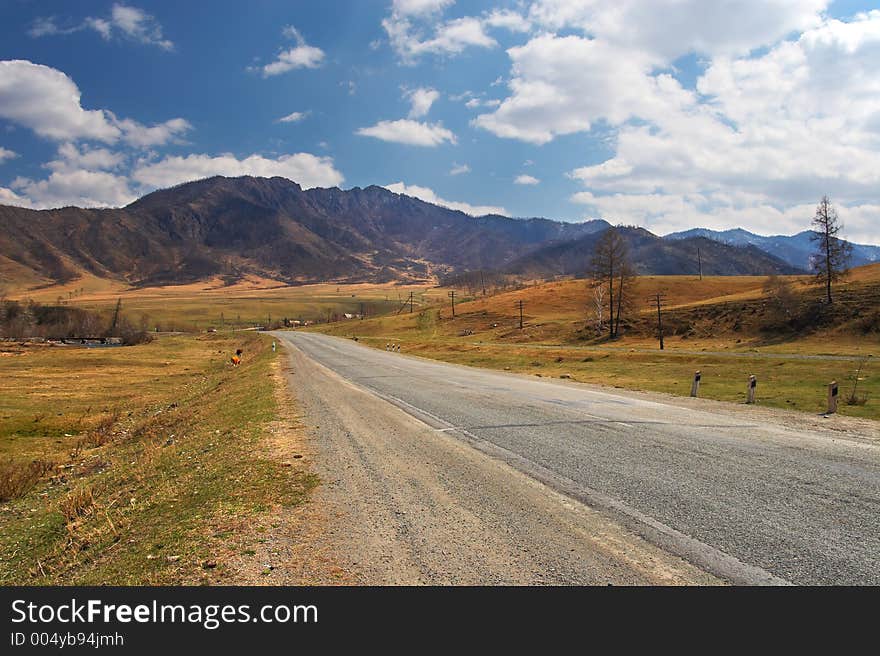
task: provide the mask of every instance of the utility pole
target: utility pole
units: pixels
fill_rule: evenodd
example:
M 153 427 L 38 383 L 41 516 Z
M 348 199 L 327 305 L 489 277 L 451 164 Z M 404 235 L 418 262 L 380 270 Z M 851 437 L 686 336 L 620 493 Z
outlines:
M 487 295 L 486 294 L 486 289 L 484 279 L 484 273 L 482 269 L 481 268 L 480 273 L 482 292 L 483 296 Z
M 121 298 L 119 298 L 116 305 L 110 330 L 110 336 L 112 336 L 115 331 L 117 325 L 122 303 Z
M 455 318 L 455 291 L 453 290 L 448 292 L 448 296 L 449 296 L 451 300 L 452 314 L 452 318 Z
M 411 313 L 413 312 L 414 298 L 414 294 L 411 290 L 409 298 L 410 309 L 409 312 Z
M 522 330 L 523 328 L 523 301 L 524 300 L 520 299 L 517 304 L 519 309 L 519 329 Z
M 698 259 L 699 273 L 699 278 L 702 282 L 703 278 L 703 273 L 701 255 L 701 251 L 699 247 L 697 250 Z
M 656 304 L 658 324 L 658 331 L 660 350 L 664 350 L 664 338 L 662 322 L 662 303 L 665 298 L 665 294 L 658 292 L 649 299 Z

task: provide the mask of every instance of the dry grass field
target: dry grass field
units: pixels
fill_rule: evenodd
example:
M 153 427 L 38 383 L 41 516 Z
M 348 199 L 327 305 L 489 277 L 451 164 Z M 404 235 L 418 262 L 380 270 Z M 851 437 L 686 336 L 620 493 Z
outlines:
M 237 528 L 274 508 L 300 504 L 316 481 L 298 461 L 283 463 L 272 449 L 270 427 L 278 418 L 274 371 L 279 363 L 268 338 L 255 333 L 164 336 L 148 344 L 122 348 L 26 347 L 6 344 L 0 366 L 0 584 L 143 584 L 222 583 L 229 575 L 228 560 L 242 559 L 262 537 L 258 531 L 242 532 Z M 227 362 L 235 347 L 244 349 L 243 365 L 233 369 Z
M 413 291 L 416 306 L 422 307 L 439 296 L 435 289 L 426 286 L 375 284 L 338 285 L 330 283 L 313 285 L 291 286 L 267 279 L 250 276 L 229 285 L 219 278 L 186 285 L 143 288 L 135 288 L 87 274 L 71 283 L 41 288 L 20 287 L 7 291 L 7 297 L 22 300 L 31 299 L 45 303 L 61 302 L 90 310 L 111 312 L 120 298 L 128 320 L 152 330 L 158 326 L 161 331 L 198 331 L 210 328 L 244 328 L 278 321 L 286 317 L 292 320 L 327 321 L 328 316 L 341 316 L 345 313 L 375 315 L 396 311 Z

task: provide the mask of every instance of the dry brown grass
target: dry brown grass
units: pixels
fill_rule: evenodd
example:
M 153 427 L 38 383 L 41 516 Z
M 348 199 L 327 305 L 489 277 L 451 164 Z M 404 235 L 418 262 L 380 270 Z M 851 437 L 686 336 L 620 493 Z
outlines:
M 57 466 L 54 462 L 41 459 L 37 459 L 27 462 L 17 461 L 11 458 L 0 464 L 0 502 L 8 501 L 19 498 L 25 495 L 44 477 Z
M 71 492 L 59 502 L 59 510 L 68 524 L 75 522 L 81 517 L 89 515 L 93 510 L 95 506 L 94 492 L 91 486 L 83 486 Z

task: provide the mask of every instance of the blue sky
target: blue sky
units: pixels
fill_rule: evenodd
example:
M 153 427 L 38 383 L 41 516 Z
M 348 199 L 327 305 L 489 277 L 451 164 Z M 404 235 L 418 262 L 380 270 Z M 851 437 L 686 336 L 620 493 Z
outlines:
M 760 233 L 792 233 L 807 228 L 817 200 L 828 192 L 854 240 L 880 244 L 880 15 L 876 3 L 816 0 L 733 0 L 719 4 L 695 0 L 553 0 L 476 2 L 463 0 L 299 1 L 128 2 L 4 0 L 0 6 L 0 202 L 40 208 L 68 205 L 117 206 L 153 189 L 213 174 L 283 175 L 307 186 L 384 186 L 476 214 L 494 210 L 512 216 L 540 216 L 573 221 L 600 216 L 616 223 L 640 224 L 660 233 L 692 227 L 744 227 Z

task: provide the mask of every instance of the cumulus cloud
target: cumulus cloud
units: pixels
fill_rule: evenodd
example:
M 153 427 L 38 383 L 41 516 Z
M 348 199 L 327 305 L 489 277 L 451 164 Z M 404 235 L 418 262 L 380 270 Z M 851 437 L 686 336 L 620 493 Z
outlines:
M 286 154 L 274 159 L 255 154 L 240 160 L 231 154 L 213 156 L 202 154 L 192 154 L 185 156 L 169 156 L 156 161 L 143 162 L 137 165 L 131 175 L 132 179 L 145 186 L 154 188 L 165 187 L 216 175 L 233 177 L 247 175 L 269 177 L 279 176 L 298 182 L 303 188 L 339 186 L 345 178 L 335 167 L 332 158 L 316 156 L 308 153 Z
M 123 206 L 133 201 L 136 196 L 132 191 L 126 178 L 107 171 L 97 171 L 62 167 L 51 173 L 47 179 L 35 180 L 19 177 L 12 181 L 11 187 L 22 194 L 18 199 L 26 199 L 24 205 L 38 209 L 54 208 L 72 205 L 83 207 L 98 207 Z
M 533 176 L 526 174 L 520 174 L 515 178 L 514 182 L 518 185 L 536 185 L 540 184 L 540 180 Z
M 28 127 L 41 136 L 52 139 L 65 140 L 84 138 L 114 143 L 121 135 L 121 131 L 104 110 L 84 110 L 80 102 L 81 96 L 78 87 L 67 75 L 53 68 L 23 60 L 0 61 L 0 117 Z
M 575 29 L 601 41 L 648 54 L 657 62 L 669 62 L 682 55 L 694 52 L 711 56 L 745 54 L 756 48 L 772 44 L 794 32 L 798 32 L 818 26 L 830 0 L 737 0 L 732 2 L 708 3 L 703 0 L 621 0 L 611 3 L 594 0 L 539 0 L 530 7 L 529 20 L 549 30 Z
M 419 118 L 425 116 L 429 111 L 434 102 L 439 98 L 440 94 L 438 91 L 432 88 L 418 88 L 405 93 L 411 104 L 411 109 L 409 113 L 409 118 Z
M 111 111 L 102 109 L 87 110 L 82 107 L 80 90 L 70 77 L 57 69 L 23 60 L 0 61 L 0 117 L 31 129 L 38 135 L 55 141 L 93 140 L 111 144 L 120 141 L 139 147 L 165 144 L 189 130 L 191 126 L 185 119 L 177 118 L 152 126 L 145 126 L 131 119 L 118 119 Z
M 282 28 L 282 34 L 287 38 L 293 39 L 296 43 L 295 47 L 281 50 L 274 61 L 261 68 L 263 76 L 268 77 L 285 73 L 300 68 L 317 68 L 323 64 L 325 57 L 324 51 L 317 47 L 308 45 L 299 31 L 292 24 Z
M 440 123 L 430 124 L 407 119 L 380 121 L 373 126 L 357 129 L 356 134 L 375 138 L 389 142 L 428 147 L 435 147 L 445 142 L 456 143 L 456 137 L 451 131 L 443 127 Z
M 17 153 L 13 151 L 0 146 L 0 164 L 7 160 L 10 160 L 19 156 Z
M 454 163 L 452 167 L 449 172 L 449 175 L 455 176 L 465 174 L 470 172 L 471 168 L 466 164 L 460 164 Z
M 433 204 L 438 205 L 463 212 L 472 216 L 483 216 L 487 214 L 492 214 L 507 215 L 507 211 L 503 207 L 495 206 L 473 205 L 463 202 L 446 200 L 437 196 L 433 190 L 429 188 L 415 185 L 407 185 L 402 182 L 385 185 L 385 188 L 395 193 L 408 195 Z
M 55 17 L 42 17 L 35 20 L 28 32 L 33 38 L 69 34 L 86 30 L 93 30 L 106 40 L 110 40 L 115 36 L 148 45 L 154 45 L 169 52 L 175 48 L 173 42 L 164 37 L 162 25 L 152 16 L 140 8 L 116 2 L 112 7 L 110 15 L 105 17 L 88 17 L 78 23 L 60 25 Z

